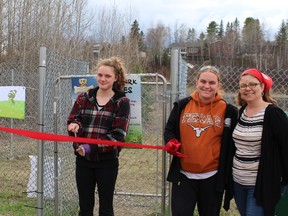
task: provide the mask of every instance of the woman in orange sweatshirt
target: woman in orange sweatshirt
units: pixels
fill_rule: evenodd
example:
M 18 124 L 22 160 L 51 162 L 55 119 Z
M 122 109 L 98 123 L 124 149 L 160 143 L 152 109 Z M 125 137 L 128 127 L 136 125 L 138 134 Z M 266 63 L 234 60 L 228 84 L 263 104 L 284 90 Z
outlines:
M 213 66 L 204 66 L 199 72 L 196 81 L 196 90 L 190 96 L 175 102 L 167 123 L 165 128 L 164 137 L 168 152 L 174 155 L 178 152 L 185 154 L 186 158 L 173 157 L 168 175 L 167 180 L 172 183 L 172 195 L 171 204 L 173 216 L 192 216 L 196 206 L 196 203 L 200 216 L 218 216 L 221 208 L 223 193 L 226 187 L 227 178 L 227 164 L 229 148 L 233 146 L 232 132 L 237 122 L 237 108 L 223 100 L 219 90 L 221 86 L 219 70 Z

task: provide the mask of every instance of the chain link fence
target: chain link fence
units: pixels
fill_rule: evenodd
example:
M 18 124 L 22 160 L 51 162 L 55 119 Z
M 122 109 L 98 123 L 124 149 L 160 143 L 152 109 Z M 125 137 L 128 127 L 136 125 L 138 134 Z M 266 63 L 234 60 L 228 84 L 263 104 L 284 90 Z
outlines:
M 31 212 L 35 214 L 35 210 L 30 211 L 30 209 L 24 206 L 35 206 L 34 201 L 28 198 L 26 192 L 30 171 L 29 155 L 33 155 L 37 154 L 37 146 L 36 141 L 23 137 L 16 136 L 8 133 L 0 132 L 0 211 L 0 215 L 29 215 Z M 31 130 L 37 130 L 38 98 L 37 99 L 38 91 L 37 84 L 39 80 L 38 73 L 38 69 L 37 65 L 24 63 L 20 64 L 14 61 L 12 62 L 0 62 L 0 86 L 25 86 L 26 108 L 26 115 L 24 119 L 0 118 L 0 125 L 4 127 L 15 128 L 21 128 Z
M 0 137 L 3 147 L 0 151 L 0 174 L 0 215 L 36 215 L 36 213 L 47 215 L 78 215 L 78 198 L 75 180 L 75 157 L 71 143 L 44 141 L 39 141 L 7 133 L 0 132 Z M 29 130 L 39 131 L 40 127 L 43 132 L 50 133 L 67 134 L 66 127 L 66 121 L 72 106 L 71 90 L 72 86 L 70 76 L 75 75 L 88 75 L 88 63 L 67 57 L 60 53 L 47 50 L 46 58 L 42 59 L 45 70 L 44 112 L 43 125 L 39 118 L 39 100 L 38 95 L 41 90 L 39 86 L 39 70 L 38 66 L 18 72 L 17 67 L 13 65 L 1 68 L 2 73 L 1 86 L 7 86 L 12 78 L 8 75 L 14 70 L 15 78 L 20 79 L 20 74 L 30 82 L 15 81 L 11 85 L 17 85 L 26 86 L 26 90 L 32 87 L 34 91 L 26 92 L 26 118 L 22 120 L 17 120 L 5 118 L 1 118 L 1 126 Z M 166 154 L 158 150 L 124 148 L 120 154 L 120 165 L 114 200 L 116 215 L 161 215 L 168 203 L 167 196 L 161 194 L 167 194 L 164 180 L 163 184 L 163 163 L 166 163 Z M 167 87 L 165 78 L 158 74 L 140 74 L 141 78 L 142 124 L 143 129 L 142 140 L 143 144 L 158 145 L 163 145 L 162 141 L 163 127 L 165 120 L 166 92 L 163 90 Z M 96 191 L 96 200 L 95 215 L 97 215 L 97 206 L 98 196 Z M 43 156 L 43 164 L 38 162 Z M 9 156 L 12 151 L 14 156 Z
M 78 199 L 75 180 L 75 158 L 71 143 L 55 142 L 46 141 L 42 142 L 0 131 L 0 215 L 36 215 L 42 200 L 38 198 L 43 195 L 43 210 L 44 215 L 77 215 L 78 209 Z M 13 62 L 4 62 L 0 64 L 0 86 L 26 86 L 26 115 L 24 119 L 0 118 L 0 126 L 37 131 L 42 127 L 44 132 L 66 134 L 66 120 L 72 106 L 71 93 L 71 81 L 68 77 L 74 75 L 88 75 L 88 62 L 71 58 L 59 53 L 47 50 L 44 104 L 44 124 L 39 126 L 39 65 L 27 64 L 18 65 Z M 169 214 L 169 186 L 165 180 L 166 172 L 171 158 L 161 151 L 155 150 L 124 148 L 120 154 L 120 165 L 114 200 L 115 214 L 119 216 L 130 215 L 141 215 L 148 216 Z M 166 85 L 166 79 L 158 74 L 140 74 L 141 78 L 142 121 L 143 135 L 142 140 L 143 144 L 162 145 L 163 126 L 170 111 L 172 102 L 170 86 Z M 261 70 L 271 76 L 274 81 L 273 95 L 282 109 L 288 112 L 288 75 L 287 70 L 268 70 Z M 245 68 L 220 67 L 225 100 L 233 103 L 238 87 L 239 75 Z M 195 86 L 196 75 L 201 65 L 191 65 L 187 66 L 187 62 L 183 61 L 182 70 L 186 70 L 187 81 L 181 83 L 188 83 L 181 91 L 181 96 L 185 96 L 184 88 L 188 96 Z M 37 190 L 38 156 L 41 149 L 43 150 L 43 192 Z M 234 204 L 228 214 L 223 211 L 220 215 L 239 215 Z M 98 196 L 96 191 L 96 202 L 95 215 L 97 215 L 97 202 Z
M 177 98 L 181 99 L 191 94 L 196 88 L 195 84 L 199 70 L 206 65 L 193 65 L 184 60 L 181 56 L 181 52 L 177 49 L 172 51 L 171 59 L 172 65 L 172 73 L 175 73 L 178 80 L 174 80 L 174 85 L 172 85 L 172 92 L 173 93 L 177 92 Z M 221 78 L 221 83 L 222 85 L 221 90 L 223 97 L 227 102 L 235 105 L 235 101 L 239 88 L 239 79 L 242 72 L 249 68 L 241 68 L 221 66 L 217 65 L 213 65 L 219 69 Z M 264 73 L 270 76 L 273 80 L 272 97 L 277 101 L 277 105 L 281 108 L 288 114 L 288 70 L 286 69 L 274 70 L 276 69 L 259 69 Z M 230 206 L 230 210 L 226 212 L 222 209 L 220 215 L 233 215 L 238 216 L 239 213 L 233 200 Z M 177 71 L 173 71 L 174 67 Z M 176 86 L 176 91 L 173 87 Z M 173 74 L 171 75 L 173 78 Z M 171 82 L 173 83 L 173 79 Z
M 193 65 L 185 61 L 181 56 L 180 51 L 176 49 L 174 54 L 172 51 L 172 60 L 173 58 L 177 59 L 176 63 L 177 65 L 178 90 L 178 98 L 182 98 L 188 95 L 190 95 L 193 90 L 196 90 L 195 83 L 197 76 L 198 72 L 204 65 Z M 239 67 L 235 67 L 216 65 L 212 65 L 217 67 L 220 72 L 222 88 L 221 89 L 223 96 L 225 100 L 230 103 L 235 104 L 235 99 L 239 89 L 239 79 L 242 72 L 248 68 Z M 264 73 L 268 75 L 272 78 L 273 82 L 273 86 L 271 92 L 273 98 L 277 100 L 277 105 L 285 111 L 288 112 L 288 69 L 278 69 L 280 70 L 272 69 L 268 69 L 260 68 L 259 70 Z
M 153 214 L 157 215 L 161 212 L 162 192 L 162 152 L 158 150 L 154 151 L 143 149 L 124 148 L 120 153 L 119 163 L 120 162 L 118 179 L 116 185 L 114 200 L 115 215 L 144 215 Z M 163 87 L 164 80 L 158 74 L 140 74 L 141 80 L 141 89 L 142 93 L 141 97 L 142 105 L 142 125 L 143 129 L 142 140 L 143 144 L 158 145 L 162 145 L 162 140 L 163 128 L 160 123 L 164 122 L 163 110 L 165 105 Z M 59 204 L 66 204 L 61 207 L 60 205 L 58 211 L 63 212 L 67 212 L 74 215 L 78 210 L 77 192 L 74 177 L 75 166 L 74 165 L 75 157 L 71 148 L 71 144 L 67 143 L 57 143 L 57 148 L 58 156 L 61 160 L 62 172 L 59 177 L 59 191 L 58 196 Z M 67 76 L 60 76 L 58 86 L 56 89 L 60 90 L 56 95 L 58 107 L 57 114 L 57 125 L 59 125 L 57 132 L 61 134 L 66 134 L 66 121 L 72 105 L 71 97 L 62 93 L 64 89 L 68 87 L 64 92 L 71 92 L 71 77 Z M 96 197 L 95 215 L 97 215 L 98 207 L 98 195 L 96 190 Z M 162 79 L 156 82 L 155 79 Z M 52 152 L 52 145 L 49 152 Z M 48 212 L 45 207 L 45 214 Z
M 273 81 L 273 85 L 271 93 L 272 97 L 277 100 L 277 105 L 285 111 L 288 111 L 288 70 L 280 69 L 281 70 L 269 69 L 261 69 L 262 72 L 270 76 Z M 239 77 L 242 72 L 249 68 L 237 68 L 233 67 L 215 66 L 219 69 L 221 76 L 222 90 L 224 99 L 233 104 L 235 103 L 235 99 L 239 89 Z M 197 73 L 203 65 L 195 65 L 192 69 L 188 69 L 187 92 L 187 94 L 191 94 L 191 93 L 195 88 L 195 82 Z

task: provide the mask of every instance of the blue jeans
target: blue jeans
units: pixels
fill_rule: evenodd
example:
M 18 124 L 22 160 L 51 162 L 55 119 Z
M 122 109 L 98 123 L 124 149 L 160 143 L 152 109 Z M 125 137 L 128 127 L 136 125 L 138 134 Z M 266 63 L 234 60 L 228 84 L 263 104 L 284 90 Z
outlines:
M 234 183 L 234 197 L 236 204 L 237 207 L 241 215 L 242 216 L 264 216 L 264 211 L 262 207 L 256 204 L 256 200 L 253 194 L 254 194 L 254 191 L 255 187 L 253 186 L 247 186 L 239 184 L 235 182 Z

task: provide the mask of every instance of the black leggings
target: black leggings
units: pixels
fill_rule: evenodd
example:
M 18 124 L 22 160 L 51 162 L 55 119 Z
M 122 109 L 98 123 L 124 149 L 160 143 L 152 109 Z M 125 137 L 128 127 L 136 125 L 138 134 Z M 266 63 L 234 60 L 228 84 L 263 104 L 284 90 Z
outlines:
M 97 183 L 97 189 L 99 197 L 99 216 L 114 216 L 113 205 L 113 196 L 117 177 L 118 173 L 118 159 L 114 159 L 115 163 L 111 168 L 111 161 L 109 161 L 109 167 L 105 167 L 105 162 L 101 161 L 101 167 L 92 167 L 94 168 L 84 166 L 80 164 L 80 165 L 76 163 L 76 179 L 77 187 L 79 198 L 79 203 L 80 209 L 79 216 L 93 216 L 93 211 L 95 203 L 95 189 Z
M 188 179 L 185 175 L 181 174 L 180 181 L 177 183 L 173 183 L 172 188 L 172 203 L 171 201 L 172 209 L 172 216 L 189 216 L 193 215 L 195 209 L 196 203 L 198 210 L 200 216 L 218 216 L 221 208 L 223 193 L 219 192 L 216 192 L 215 188 L 217 174 L 209 178 L 197 180 L 193 179 Z

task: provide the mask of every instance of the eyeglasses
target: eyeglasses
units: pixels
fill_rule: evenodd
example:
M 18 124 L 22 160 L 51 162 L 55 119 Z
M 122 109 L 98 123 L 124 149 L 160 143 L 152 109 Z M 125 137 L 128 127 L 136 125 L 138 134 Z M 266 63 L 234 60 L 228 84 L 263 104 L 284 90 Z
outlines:
M 205 71 L 209 71 L 209 70 L 216 73 L 220 73 L 220 71 L 214 66 L 204 66 L 198 71 L 200 72 Z
M 240 84 L 240 89 L 244 90 L 245 89 L 248 87 L 251 89 L 257 88 L 255 87 L 258 85 L 260 85 L 260 83 L 250 83 L 246 84 L 242 83 L 244 84 Z

